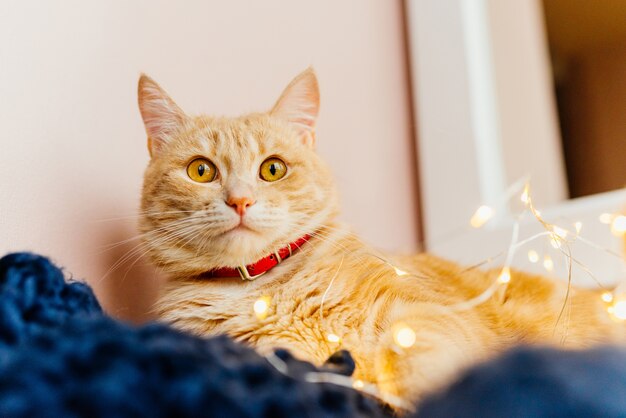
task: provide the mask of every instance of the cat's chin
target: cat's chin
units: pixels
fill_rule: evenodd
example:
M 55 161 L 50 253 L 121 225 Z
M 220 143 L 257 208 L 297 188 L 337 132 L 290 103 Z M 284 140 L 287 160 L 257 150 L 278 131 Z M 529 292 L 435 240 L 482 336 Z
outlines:
M 252 239 L 260 235 L 259 231 L 257 231 L 242 223 L 222 233 L 222 237 L 225 239 Z
M 266 255 L 269 250 L 267 237 L 258 231 L 241 224 L 223 233 L 219 237 L 219 242 L 218 246 L 223 248 L 221 255 L 227 264 L 232 264 L 235 259 L 238 265 L 242 263 L 247 264 L 255 261 L 259 258 Z

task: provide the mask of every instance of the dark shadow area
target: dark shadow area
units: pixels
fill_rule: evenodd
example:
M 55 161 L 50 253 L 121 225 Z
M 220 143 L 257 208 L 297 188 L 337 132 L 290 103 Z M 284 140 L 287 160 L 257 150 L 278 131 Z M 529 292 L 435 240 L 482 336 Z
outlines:
M 592 2 L 584 0 L 544 0 L 543 2 L 562 140 L 570 197 L 580 197 L 626 187 L 626 142 L 624 138 L 626 131 L 626 119 L 624 112 L 626 105 L 626 2 L 622 0 L 604 0 L 600 2 Z

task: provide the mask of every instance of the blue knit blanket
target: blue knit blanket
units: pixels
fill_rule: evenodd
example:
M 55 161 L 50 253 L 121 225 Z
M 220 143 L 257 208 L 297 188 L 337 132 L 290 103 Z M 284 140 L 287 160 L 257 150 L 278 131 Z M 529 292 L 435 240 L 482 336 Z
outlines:
M 75 281 L 66 281 L 61 270 L 44 257 L 20 252 L 0 259 L 0 418 L 75 417 L 178 417 L 379 417 L 392 415 L 389 410 L 355 390 L 327 383 L 309 383 L 303 378 L 304 374 L 318 370 L 310 364 L 296 360 L 283 349 L 276 354 L 288 366 L 289 374 L 282 373 L 251 349 L 223 337 L 205 339 L 185 334 L 160 324 L 150 324 L 138 327 L 116 321 L 104 314 L 89 285 Z M 449 388 L 428 398 L 414 417 L 626 417 L 626 353 L 615 348 L 605 348 L 584 352 L 570 353 L 547 349 L 521 348 L 493 361 L 470 370 Z

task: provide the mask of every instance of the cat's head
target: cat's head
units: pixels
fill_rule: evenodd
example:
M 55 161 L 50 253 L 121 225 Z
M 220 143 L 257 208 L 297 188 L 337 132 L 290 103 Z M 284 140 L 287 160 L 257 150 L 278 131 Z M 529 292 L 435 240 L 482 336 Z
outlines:
M 334 217 L 338 207 L 335 187 L 327 168 L 314 151 L 316 120 L 319 108 L 319 95 L 317 79 L 311 68 L 296 77 L 287 87 L 271 110 L 232 118 L 186 115 L 157 83 L 145 75 L 139 79 L 139 106 L 148 136 L 148 143 L 151 159 L 145 173 L 142 200 L 141 230 L 151 258 L 166 271 L 175 274 L 196 275 L 218 267 L 233 267 L 254 262 L 304 235 L 315 231 Z

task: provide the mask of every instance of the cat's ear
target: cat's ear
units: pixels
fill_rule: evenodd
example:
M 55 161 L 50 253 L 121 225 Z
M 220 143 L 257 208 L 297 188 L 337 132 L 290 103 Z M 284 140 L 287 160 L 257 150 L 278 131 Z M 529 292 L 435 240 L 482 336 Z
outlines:
M 271 115 L 285 120 L 291 123 L 301 134 L 301 138 L 304 143 L 313 147 L 315 140 L 315 132 L 314 132 L 316 121 L 319 111 L 319 91 L 317 78 L 313 69 L 310 67 L 293 79 L 283 92 L 271 111 Z
M 146 75 L 142 74 L 139 80 L 138 87 L 138 101 L 140 110 L 148 137 L 148 146 L 151 156 L 157 155 L 162 148 L 185 123 L 189 119 L 182 110 L 156 82 Z

